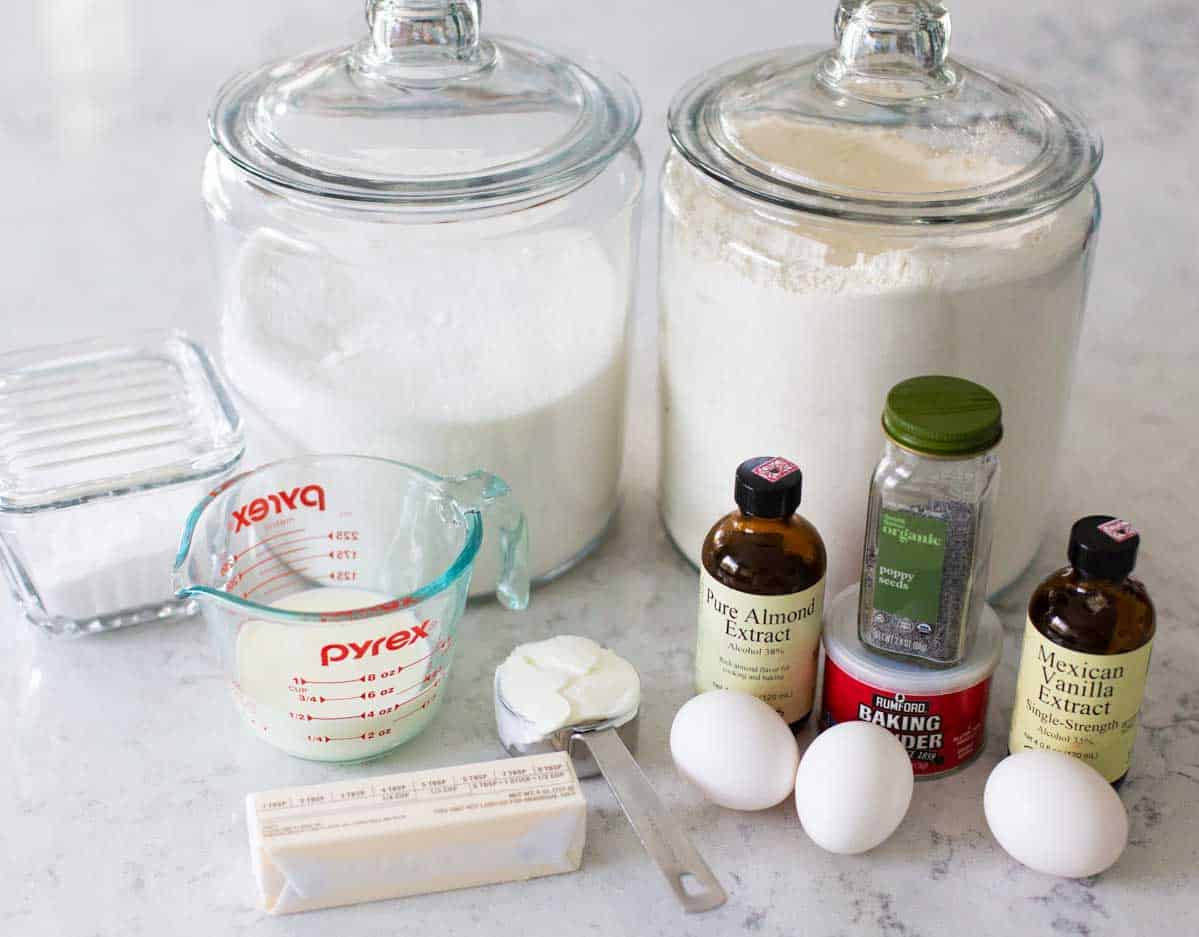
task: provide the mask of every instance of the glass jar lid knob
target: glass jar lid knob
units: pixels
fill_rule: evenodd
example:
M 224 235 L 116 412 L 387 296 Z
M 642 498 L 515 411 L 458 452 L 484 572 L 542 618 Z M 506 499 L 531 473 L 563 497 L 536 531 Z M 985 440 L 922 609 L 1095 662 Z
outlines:
M 359 45 L 358 58 L 363 70 L 376 72 L 386 77 L 440 81 L 464 76 L 485 69 L 494 63 L 495 53 L 492 44 L 480 38 L 481 0 L 366 0 L 366 15 L 371 34 Z
M 881 103 L 920 99 L 940 95 L 952 89 L 959 81 L 948 59 L 950 31 L 950 12 L 937 0 L 840 0 L 835 19 L 835 34 L 838 45 L 822 61 L 817 71 L 818 80 L 831 90 L 863 100 Z
M 599 173 L 631 140 L 641 117 L 637 96 L 625 78 L 596 62 L 579 62 L 519 38 L 480 35 L 481 0 L 365 0 L 368 33 L 351 44 L 265 64 L 230 79 L 218 93 L 209 118 L 213 143 L 237 168 L 258 180 L 312 197 L 336 200 L 340 208 L 384 209 L 448 221 L 475 212 L 491 213 L 539 204 L 577 188 Z

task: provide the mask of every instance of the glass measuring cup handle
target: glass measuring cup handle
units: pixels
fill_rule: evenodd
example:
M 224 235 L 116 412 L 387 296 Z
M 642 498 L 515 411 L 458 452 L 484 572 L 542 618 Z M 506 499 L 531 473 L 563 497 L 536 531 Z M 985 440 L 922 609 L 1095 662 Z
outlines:
M 502 604 L 510 610 L 524 610 L 529 604 L 528 534 L 526 520 L 507 483 L 497 476 L 483 471 L 477 471 L 466 475 L 445 480 L 446 490 L 463 511 L 478 513 L 483 520 L 484 530 L 494 527 L 497 532 L 499 559 L 496 593 Z

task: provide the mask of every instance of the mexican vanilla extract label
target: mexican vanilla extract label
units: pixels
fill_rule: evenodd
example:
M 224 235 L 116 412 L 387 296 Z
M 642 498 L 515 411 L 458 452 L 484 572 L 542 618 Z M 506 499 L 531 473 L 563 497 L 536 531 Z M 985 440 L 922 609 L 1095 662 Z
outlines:
M 713 689 L 728 689 L 747 692 L 765 701 L 791 724 L 807 715 L 813 706 L 825 586 L 823 578 L 807 590 L 783 595 L 755 595 L 728 588 L 701 568 L 696 664 L 697 689 L 701 692 Z
M 1010 752 L 1034 749 L 1047 749 L 1071 754 L 1096 768 L 1109 782 L 1125 775 L 1129 766 L 1148 670 L 1151 642 L 1135 650 L 1120 654 L 1105 655 L 1087 654 L 1065 649 L 1045 638 L 1029 620 L 1025 630 L 1009 744 Z

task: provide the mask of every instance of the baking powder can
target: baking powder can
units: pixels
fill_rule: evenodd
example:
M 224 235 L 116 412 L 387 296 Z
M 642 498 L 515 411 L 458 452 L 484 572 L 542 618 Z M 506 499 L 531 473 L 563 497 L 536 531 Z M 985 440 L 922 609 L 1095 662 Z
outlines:
M 870 721 L 887 729 L 901 741 L 908 752 L 916 779 L 942 777 L 964 767 L 982 753 L 985 743 L 985 724 L 991 681 L 1001 655 L 1003 639 L 998 617 L 990 607 L 984 605 L 974 642 L 965 659 L 955 666 L 936 669 L 879 655 L 866 648 L 858 638 L 858 585 L 851 586 L 838 595 L 829 608 L 822 639 L 824 654 L 823 683 L 819 729 L 850 720 Z

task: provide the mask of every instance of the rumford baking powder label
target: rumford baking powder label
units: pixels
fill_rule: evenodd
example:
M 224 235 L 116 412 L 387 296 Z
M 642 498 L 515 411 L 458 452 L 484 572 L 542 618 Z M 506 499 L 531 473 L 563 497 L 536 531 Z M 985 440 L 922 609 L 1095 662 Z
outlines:
M 808 590 L 784 595 L 761 596 L 737 591 L 720 583 L 705 570 L 701 570 L 696 661 L 696 682 L 699 693 L 714 689 L 730 689 L 751 693 L 771 705 L 790 724 L 810 713 L 814 698 L 825 583 L 823 578 Z
M 1092 765 L 1110 782 L 1127 773 L 1147 677 L 1152 642 L 1131 652 L 1109 655 L 1084 654 L 1063 648 L 1046 639 L 1029 620 L 1025 629 L 1009 743 L 1010 751 L 1045 749 L 1068 753 Z
M 989 676 L 972 686 L 936 695 L 915 695 L 871 686 L 851 676 L 826 655 L 820 724 L 821 730 L 842 722 L 855 721 L 871 722 L 888 730 L 900 740 L 909 754 L 915 774 L 919 777 L 934 776 L 952 771 L 970 761 L 982 751 L 985 741 L 985 722 L 990 684 Z

